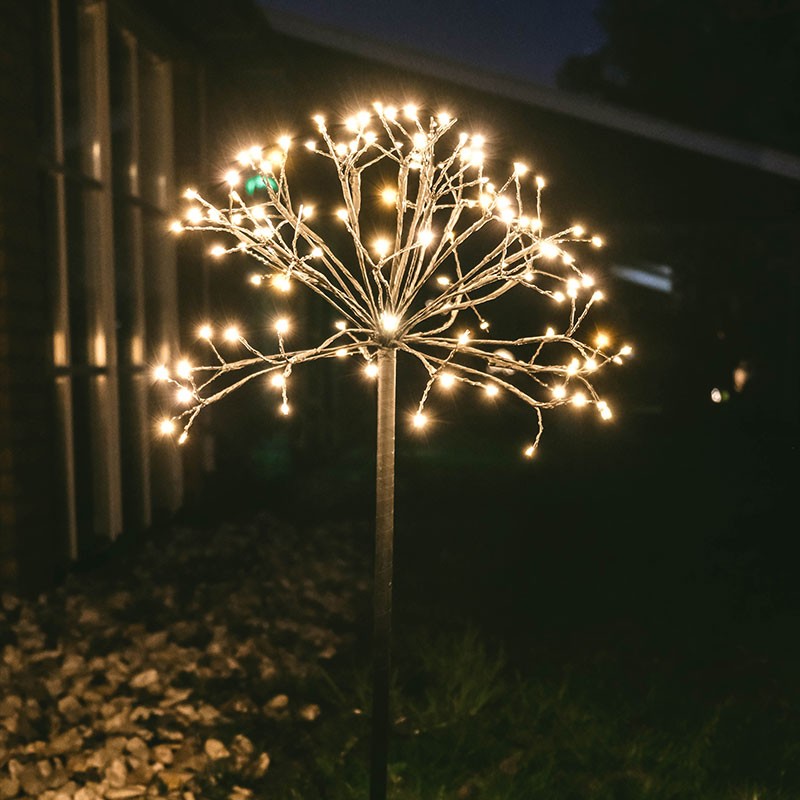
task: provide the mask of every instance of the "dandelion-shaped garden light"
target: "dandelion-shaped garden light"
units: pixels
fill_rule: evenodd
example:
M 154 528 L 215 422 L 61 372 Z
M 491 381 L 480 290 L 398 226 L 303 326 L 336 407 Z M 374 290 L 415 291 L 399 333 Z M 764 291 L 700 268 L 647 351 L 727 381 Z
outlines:
M 373 800 L 385 797 L 389 718 L 388 702 L 394 497 L 395 384 L 397 351 L 418 360 L 427 375 L 412 422 L 415 427 L 426 426 L 426 406 L 435 390 L 451 391 L 459 383 L 491 395 L 507 392 L 532 408 L 533 436 L 523 447 L 524 456 L 533 457 L 543 431 L 543 411 L 566 405 L 593 406 L 604 420 L 612 417 L 610 408 L 594 389 L 593 378 L 609 362 L 620 363 L 631 347 L 611 348 L 609 338 L 601 333 L 592 343 L 578 338 L 579 329 L 592 305 L 603 297 L 564 246 L 571 241 L 600 246 L 603 242 L 577 225 L 545 235 L 541 214 L 543 181 L 518 162 L 503 183 L 494 183 L 484 172 L 484 138 L 453 130 L 457 121 L 444 113 L 424 118 L 413 105 L 400 109 L 375 103 L 373 112 L 360 112 L 332 131 L 321 116 L 314 117 L 320 139 L 304 143 L 308 151 L 327 160 L 340 185 L 343 206 L 329 211 L 345 232 L 346 252 L 336 252 L 314 228 L 321 213 L 291 197 L 287 170 L 294 141 L 284 136 L 270 152 L 256 146 L 237 156 L 243 171 L 264 186 L 266 200 L 247 203 L 236 189 L 243 177 L 236 169 L 225 176 L 229 186 L 227 208 L 218 208 L 191 188 L 184 196 L 190 202 L 183 221 L 173 223 L 173 230 L 213 231 L 229 235 L 226 243 L 213 246 L 212 256 L 246 252 L 262 265 L 252 282 L 283 290 L 297 282 L 323 298 L 341 317 L 325 340 L 307 349 L 290 348 L 291 321 L 285 317 L 271 323 L 278 347 L 265 353 L 233 326 L 218 331 L 205 324 L 198 332 L 214 358 L 210 365 L 198 366 L 186 361 L 156 367 L 155 377 L 175 387 L 178 412 L 160 423 L 162 433 L 186 439 L 198 414 L 248 382 L 265 376 L 281 393 L 280 411 L 288 416 L 291 376 L 294 368 L 319 359 L 353 356 L 363 359 L 366 375 L 377 380 L 377 449 L 374 654 L 371 790 Z M 485 307 L 512 290 L 524 291 L 562 313 L 563 322 L 534 334 L 511 339 L 492 337 Z M 384 187 L 376 198 L 364 187 L 366 171 Z M 230 347 L 237 347 L 240 357 L 229 361 Z

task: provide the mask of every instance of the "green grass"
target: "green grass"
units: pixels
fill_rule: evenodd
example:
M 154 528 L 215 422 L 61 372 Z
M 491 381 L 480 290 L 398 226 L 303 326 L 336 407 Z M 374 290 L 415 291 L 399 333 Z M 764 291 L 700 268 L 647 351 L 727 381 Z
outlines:
M 645 687 L 632 687 L 612 677 L 613 665 L 605 662 L 577 665 L 561 674 L 517 674 L 501 651 L 488 645 L 474 629 L 455 634 L 418 636 L 399 647 L 391 701 L 396 720 L 391 735 L 390 800 L 515 800 L 595 798 L 599 800 L 676 800 L 684 798 L 711 800 L 785 800 L 800 797 L 800 749 L 794 712 L 783 703 L 732 697 L 708 703 L 689 696 L 674 696 L 669 674 L 656 675 Z M 306 741 L 308 765 L 279 782 L 264 781 L 270 798 L 360 800 L 368 796 L 368 739 L 369 671 L 361 666 L 336 679 L 319 676 L 327 712 Z

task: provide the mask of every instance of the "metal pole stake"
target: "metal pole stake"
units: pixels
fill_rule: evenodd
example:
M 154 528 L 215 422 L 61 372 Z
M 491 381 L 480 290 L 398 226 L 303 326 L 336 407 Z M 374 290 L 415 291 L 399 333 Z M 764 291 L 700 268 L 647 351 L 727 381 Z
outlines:
M 371 759 L 370 800 L 385 800 L 387 793 L 387 780 L 389 729 L 389 704 L 394 516 L 395 456 L 396 349 L 387 347 L 378 351 L 377 448 L 376 519 L 373 598 L 374 606 L 373 665 L 373 693 Z

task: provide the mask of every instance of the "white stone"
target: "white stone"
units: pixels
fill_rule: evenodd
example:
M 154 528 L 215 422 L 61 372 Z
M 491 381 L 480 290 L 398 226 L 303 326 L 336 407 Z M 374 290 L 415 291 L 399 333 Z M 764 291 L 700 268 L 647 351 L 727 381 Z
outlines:
M 230 756 L 230 753 L 223 743 L 216 739 L 211 738 L 206 741 L 204 746 L 204 750 L 208 757 L 214 760 L 225 758 Z
M 159 678 L 159 672 L 155 669 L 151 668 L 139 673 L 131 679 L 130 684 L 131 688 L 146 688 L 158 682 Z
M 153 755 L 156 761 L 162 764 L 167 765 L 171 764 L 174 759 L 174 754 L 172 748 L 167 745 L 161 744 L 153 748 Z
M 143 796 L 147 792 L 147 787 L 143 785 L 131 785 L 126 787 L 116 788 L 111 788 L 106 791 L 105 796 L 106 800 L 126 800 L 129 798 L 134 798 Z
M 125 786 L 127 779 L 128 771 L 122 758 L 117 757 L 111 761 L 105 771 L 105 777 L 110 787 L 115 788 L 120 788 Z

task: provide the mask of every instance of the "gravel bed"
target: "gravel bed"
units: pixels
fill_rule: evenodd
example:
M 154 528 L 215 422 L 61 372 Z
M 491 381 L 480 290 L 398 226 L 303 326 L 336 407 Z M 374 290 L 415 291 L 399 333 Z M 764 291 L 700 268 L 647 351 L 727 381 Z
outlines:
M 353 532 L 342 526 L 300 531 L 265 514 L 243 524 L 226 524 L 207 530 L 174 526 L 153 536 L 134 554 L 121 557 L 89 573 L 72 573 L 58 588 L 33 600 L 5 593 L 0 598 L 0 799 L 75 800 L 157 798 L 246 800 L 260 795 L 277 769 L 292 769 L 293 746 L 327 712 L 319 678 L 354 644 L 361 606 L 367 597 L 366 563 L 354 545 Z

